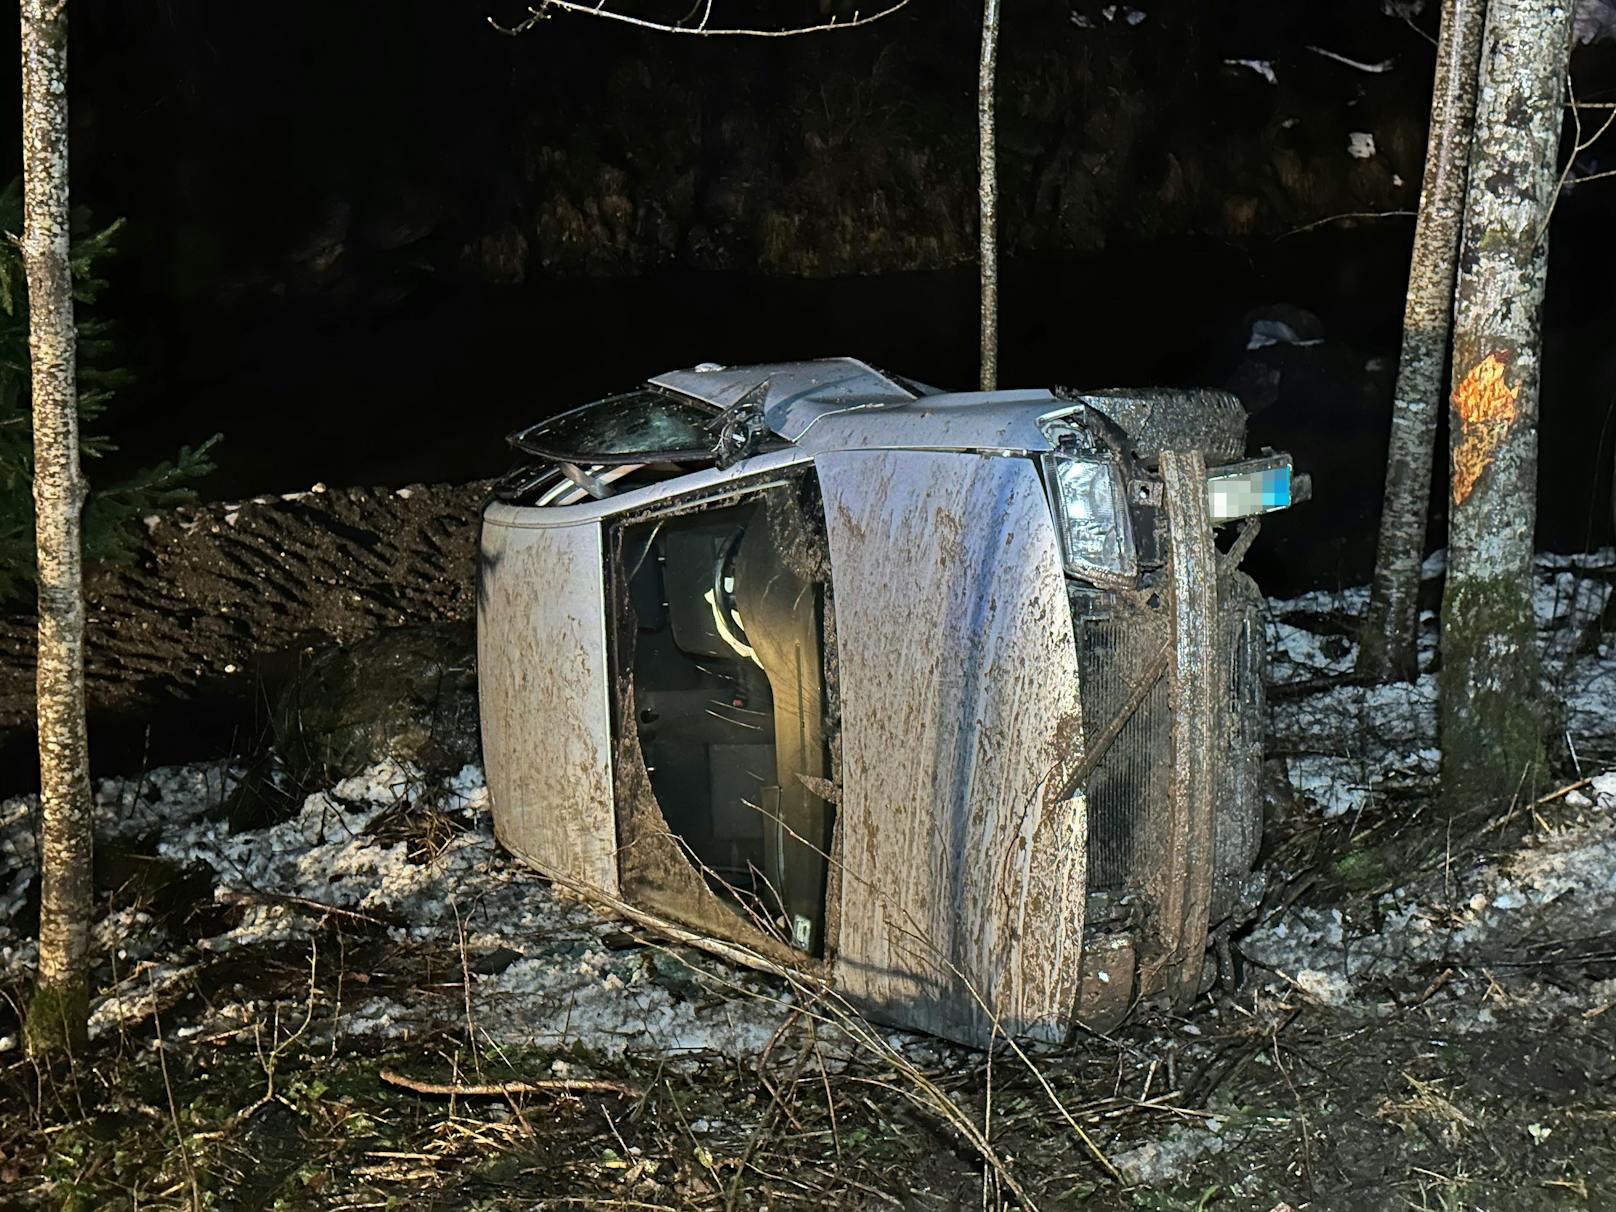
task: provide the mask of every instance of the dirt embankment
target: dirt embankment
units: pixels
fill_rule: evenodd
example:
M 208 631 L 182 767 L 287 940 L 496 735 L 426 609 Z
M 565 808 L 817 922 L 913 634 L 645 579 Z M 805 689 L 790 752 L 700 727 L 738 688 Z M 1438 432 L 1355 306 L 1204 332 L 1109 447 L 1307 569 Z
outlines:
M 88 636 L 86 691 L 91 714 L 142 712 L 177 699 L 245 697 L 252 694 L 266 663 L 308 647 L 350 641 L 394 625 L 470 620 L 474 611 L 474 554 L 485 484 L 381 488 L 327 489 L 183 509 L 149 521 L 145 543 L 133 562 L 98 570 L 87 584 Z M 30 727 L 34 716 L 35 619 L 30 611 L 0 615 L 0 731 Z

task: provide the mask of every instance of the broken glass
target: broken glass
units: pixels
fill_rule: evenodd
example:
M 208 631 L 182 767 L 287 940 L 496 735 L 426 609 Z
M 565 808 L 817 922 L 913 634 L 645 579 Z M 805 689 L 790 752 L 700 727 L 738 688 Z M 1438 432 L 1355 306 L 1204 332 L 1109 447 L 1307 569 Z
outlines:
M 689 462 L 711 459 L 715 437 L 710 427 L 717 410 L 688 398 L 655 388 L 646 388 L 593 402 L 512 434 L 510 444 L 528 453 L 585 465 L 657 460 Z

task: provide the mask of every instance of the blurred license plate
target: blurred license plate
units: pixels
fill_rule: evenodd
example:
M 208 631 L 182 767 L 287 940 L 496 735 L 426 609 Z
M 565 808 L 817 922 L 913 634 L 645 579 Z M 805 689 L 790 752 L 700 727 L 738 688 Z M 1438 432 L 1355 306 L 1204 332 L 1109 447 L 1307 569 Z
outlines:
M 1223 467 L 1208 476 L 1208 500 L 1210 519 L 1213 524 L 1288 508 L 1292 503 L 1292 464 L 1290 456 L 1284 455 L 1248 461 Z

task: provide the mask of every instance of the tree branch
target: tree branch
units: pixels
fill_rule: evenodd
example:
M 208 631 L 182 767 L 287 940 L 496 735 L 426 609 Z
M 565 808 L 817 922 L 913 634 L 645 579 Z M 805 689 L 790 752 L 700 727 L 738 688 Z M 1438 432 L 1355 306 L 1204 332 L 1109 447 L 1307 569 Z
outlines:
M 443 1096 L 504 1096 L 545 1092 L 564 1092 L 597 1091 L 614 1093 L 626 1098 L 640 1099 L 644 1092 L 630 1084 L 609 1079 L 595 1078 L 542 1079 L 470 1084 L 433 1082 L 407 1077 L 390 1068 L 382 1070 L 379 1076 L 386 1083 L 426 1095 Z
M 873 14 L 861 16 L 856 10 L 850 20 L 831 19 L 818 24 L 781 29 L 711 26 L 712 0 L 704 0 L 701 20 L 695 25 L 654 20 L 614 11 L 605 7 L 605 0 L 592 4 L 569 0 L 544 0 L 537 6 L 529 6 L 527 18 L 512 26 L 502 25 L 491 16 L 486 19 L 494 30 L 510 36 L 518 36 L 529 31 L 558 12 L 578 14 L 626 24 L 660 33 L 712 37 L 776 38 L 853 29 L 873 24 L 893 15 L 908 6 L 911 0 L 897 0 Z

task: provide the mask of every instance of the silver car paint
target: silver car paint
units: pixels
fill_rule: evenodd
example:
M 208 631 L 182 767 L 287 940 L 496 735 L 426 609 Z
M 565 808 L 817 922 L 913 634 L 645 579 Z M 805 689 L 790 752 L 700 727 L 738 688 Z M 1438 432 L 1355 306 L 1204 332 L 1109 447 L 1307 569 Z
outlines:
M 1036 453 L 1050 449 L 1039 420 L 1075 407 L 1044 391 L 915 396 L 861 363 L 846 360 L 664 375 L 656 381 L 724 408 L 761 389 L 770 426 L 799 445 L 593 501 L 549 509 L 490 504 L 485 514 L 478 646 L 484 681 L 484 741 L 498 833 L 508 846 L 560 881 L 629 916 L 654 917 L 618 899 L 603 544 L 606 522 L 734 499 L 812 460 L 821 478 L 833 557 L 838 666 L 844 712 L 839 883 L 834 892 L 835 934 L 825 975 L 848 996 L 890 1021 L 981 1044 L 992 1038 L 993 1020 L 1013 1034 L 1059 1039 L 1074 1013 L 1123 961 L 1121 952 L 1082 956 L 1087 810 L 1081 797 L 1061 798 L 1083 756 L 1077 659 L 1052 513 L 1034 461 L 939 452 Z M 1172 658 L 1179 766 L 1164 867 L 1165 948 L 1140 970 L 1142 987 L 1194 995 L 1204 946 L 1208 809 L 1204 730 L 1211 724 L 1204 613 L 1212 609 L 1213 553 L 1205 516 L 1205 471 L 1198 457 L 1176 470 L 1168 504 L 1178 529 L 1170 567 L 1173 599 L 1191 611 Z
M 915 397 L 912 392 L 862 361 L 850 358 L 831 358 L 808 361 L 779 363 L 731 368 L 710 366 L 671 372 L 651 378 L 650 382 L 706 402 L 721 409 L 731 408 L 756 390 L 767 421 L 776 434 L 795 442 L 824 414 L 846 409 L 869 410 L 908 403 Z
M 948 393 L 917 396 L 861 361 L 843 358 L 727 369 L 677 371 L 655 377 L 651 382 L 726 410 L 756 391 L 768 428 L 797 446 L 815 452 L 868 448 L 1042 452 L 1053 448 L 1037 423 L 1043 416 L 1070 412 L 1077 406 L 1041 389 Z
M 914 451 L 856 451 L 818 457 L 832 557 L 843 726 L 840 919 L 834 978 L 842 993 L 887 1020 L 980 1045 L 991 1037 L 995 1015 L 1001 1032 L 1057 1040 L 1068 1031 L 1080 970 L 1087 833 L 1083 800 L 1059 795 L 1083 755 L 1078 666 L 1063 571 L 1040 474 L 1029 460 Z
M 511 850 L 545 872 L 562 872 L 611 896 L 618 888 L 601 528 L 594 520 L 561 526 L 521 526 L 485 519 L 480 556 L 477 635 L 483 748 L 488 782 L 494 796 L 496 837 Z
M 1082 754 L 1078 668 L 1057 542 L 1040 472 L 1032 461 L 924 451 L 845 451 L 816 456 L 836 572 L 835 605 L 845 726 L 842 874 L 831 981 L 848 995 L 888 1020 L 981 1044 L 992 1032 L 976 996 L 1014 1033 L 1056 1039 L 1066 1031 L 1079 975 L 1086 829 L 1082 799 L 1052 798 Z M 485 751 L 498 835 L 514 852 L 563 882 L 613 900 L 618 896 L 608 657 L 605 642 L 603 524 L 614 516 L 683 509 L 693 498 L 716 502 L 761 487 L 811 455 L 793 448 L 596 501 L 556 508 L 487 507 L 478 627 Z

